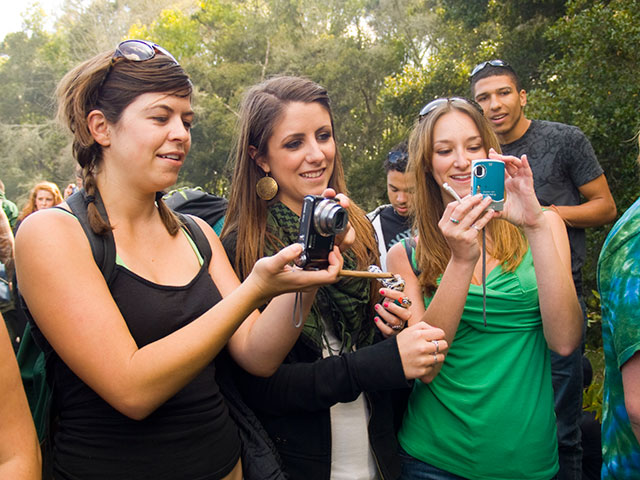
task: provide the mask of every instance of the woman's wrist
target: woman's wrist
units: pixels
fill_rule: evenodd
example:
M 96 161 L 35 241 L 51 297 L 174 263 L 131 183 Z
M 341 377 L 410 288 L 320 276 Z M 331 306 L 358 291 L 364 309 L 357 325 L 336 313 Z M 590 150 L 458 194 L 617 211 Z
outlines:
M 551 225 L 550 224 L 544 213 L 541 213 L 535 223 L 523 226 L 522 229 L 525 235 L 530 242 L 534 237 L 542 235 L 551 235 L 552 233 Z
M 472 275 L 474 269 L 479 257 L 479 255 L 474 258 L 459 258 L 452 255 L 446 267 L 446 271 L 452 274 L 463 276 L 467 274 Z
M 275 295 L 268 289 L 262 280 L 253 270 L 235 291 L 241 294 L 241 295 L 253 308 L 257 308 L 268 303 Z

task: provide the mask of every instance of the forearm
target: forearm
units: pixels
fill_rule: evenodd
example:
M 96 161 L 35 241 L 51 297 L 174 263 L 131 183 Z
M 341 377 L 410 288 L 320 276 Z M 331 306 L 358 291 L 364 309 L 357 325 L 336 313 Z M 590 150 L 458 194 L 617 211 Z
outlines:
M 451 258 L 443 275 L 440 283 L 431 302 L 422 316 L 421 320 L 432 326 L 440 328 L 445 331 L 445 340 L 451 345 L 456 334 L 464 308 L 470 285 L 473 273 L 474 266 L 468 262 L 459 262 Z
M 630 419 L 632 430 L 635 436 L 638 443 L 640 443 L 640 418 L 632 418 L 634 419 Z
M 216 305 L 195 320 L 167 336 L 138 349 L 134 345 L 129 358 L 124 359 L 123 364 L 116 370 L 123 372 L 116 383 L 103 378 L 96 386 L 98 393 L 117 409 L 129 417 L 136 419 L 144 418 L 178 392 L 206 367 L 223 348 L 231 336 L 250 313 L 264 300 L 259 298 L 252 282 L 244 282 Z
M 0 438 L 0 478 L 15 479 L 39 479 L 41 471 L 40 449 L 34 425 L 22 384 L 19 371 L 11 344 L 5 328 L 3 319 L 0 314 L 0 423 L 2 427 Z
M 247 362 L 261 375 L 271 375 L 290 349 L 300 332 L 291 322 L 289 315 L 293 313 L 294 294 L 276 301 L 265 319 L 258 319 L 251 325 L 242 325 L 242 331 L 236 332 L 246 318 L 255 313 L 256 309 L 284 291 L 296 291 L 314 288 L 318 285 L 335 282 L 343 261 L 337 250 L 328 255 L 330 264 L 326 270 L 306 271 L 285 267 L 299 255 L 301 246 L 294 244 L 269 257 L 258 260 L 246 280 L 236 286 L 237 281 L 229 263 L 218 265 L 223 274 L 213 276 L 220 282 L 232 282 L 223 287 L 223 300 L 196 320 L 150 346 L 149 353 L 145 351 L 146 347 L 136 352 L 141 358 L 142 378 L 151 380 L 144 382 L 142 392 L 147 395 L 153 409 L 168 398 L 164 393 L 174 393 L 210 362 L 229 340 L 230 350 L 236 359 Z M 306 294 L 303 308 L 307 314 L 313 301 L 313 294 Z M 225 256 L 218 241 L 214 247 L 220 256 Z M 166 362 L 161 368 L 155 362 L 162 359 Z M 284 330 L 280 338 L 280 327 Z
M 611 222 L 615 219 L 616 213 L 616 207 L 612 197 L 607 198 L 603 197 L 599 197 L 590 200 L 579 205 L 571 206 L 564 206 L 558 205 L 553 208 L 568 226 L 576 228 L 582 228 L 597 227 Z
M 640 351 L 636 351 L 634 355 L 622 365 L 621 370 L 625 402 L 625 406 L 633 432 L 638 442 L 640 443 Z
M 545 338 L 551 349 L 562 355 L 568 355 L 578 346 L 582 333 L 582 327 L 583 319 L 571 275 L 569 258 L 563 259 L 558 250 L 551 225 L 547 218 L 543 218 L 537 227 L 524 229 L 531 248 L 538 289 L 539 301 Z
M 280 365 L 299 337 L 306 319 L 310 311 L 316 296 L 317 288 L 310 291 L 302 293 L 302 305 L 296 305 L 296 293 L 284 294 L 273 298 L 260 315 L 256 312 L 240 327 L 247 330 L 247 334 L 242 336 L 243 340 L 230 342 L 229 348 L 238 364 L 253 375 L 262 376 L 271 376 Z

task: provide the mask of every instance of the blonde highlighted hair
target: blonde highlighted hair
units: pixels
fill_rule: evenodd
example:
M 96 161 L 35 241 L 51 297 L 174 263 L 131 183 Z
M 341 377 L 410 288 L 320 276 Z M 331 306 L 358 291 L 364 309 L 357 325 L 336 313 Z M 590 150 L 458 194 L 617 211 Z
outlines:
M 420 271 L 419 282 L 425 295 L 432 296 L 436 288 L 439 276 L 443 274 L 451 256 L 451 252 L 438 224 L 446 208 L 442 196 L 442 188 L 433 177 L 434 132 L 435 124 L 445 114 L 457 111 L 469 116 L 478 128 L 484 149 L 488 152 L 490 148 L 500 152 L 500 144 L 490 125 L 479 110 L 469 102 L 456 98 L 438 106 L 416 123 L 409 139 L 409 157 L 408 172 L 415 177 L 415 192 L 413 204 L 414 214 L 414 227 L 418 233 L 419 241 L 416 248 L 416 262 Z M 494 219 L 487 226 L 488 240 L 487 245 L 488 253 L 498 261 L 506 271 L 514 271 L 522 260 L 528 248 L 528 243 L 519 228 L 504 220 Z

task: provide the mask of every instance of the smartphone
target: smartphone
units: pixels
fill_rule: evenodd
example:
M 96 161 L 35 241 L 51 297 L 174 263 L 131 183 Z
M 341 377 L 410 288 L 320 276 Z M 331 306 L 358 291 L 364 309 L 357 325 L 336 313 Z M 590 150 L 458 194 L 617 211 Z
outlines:
M 497 211 L 503 211 L 505 191 L 504 190 L 505 168 L 504 162 L 499 160 L 486 159 L 472 160 L 472 176 L 471 185 L 472 183 L 471 195 L 481 193 L 485 196 L 490 196 L 493 202 L 487 207 Z

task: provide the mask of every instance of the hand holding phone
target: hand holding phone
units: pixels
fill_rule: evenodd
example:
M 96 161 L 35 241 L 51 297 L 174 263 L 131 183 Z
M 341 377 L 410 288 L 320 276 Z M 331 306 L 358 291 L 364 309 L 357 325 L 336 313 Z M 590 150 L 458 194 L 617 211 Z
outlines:
M 478 160 L 473 160 L 471 169 L 472 173 L 471 188 L 471 194 L 474 195 L 480 193 L 484 196 L 491 196 L 492 202 L 488 208 L 498 211 L 503 211 L 505 196 L 505 165 L 503 161 L 492 159 L 480 159 Z

